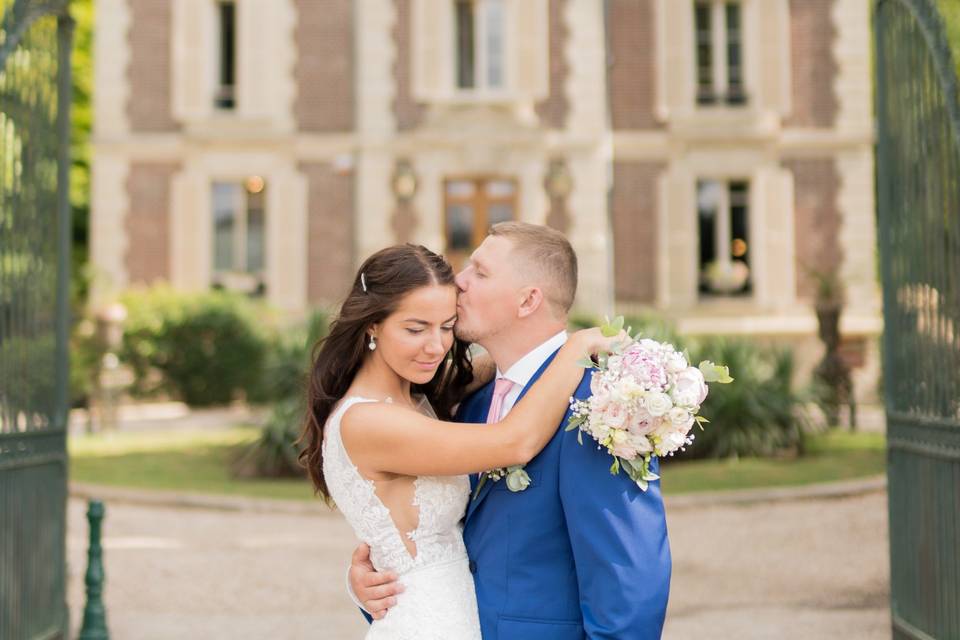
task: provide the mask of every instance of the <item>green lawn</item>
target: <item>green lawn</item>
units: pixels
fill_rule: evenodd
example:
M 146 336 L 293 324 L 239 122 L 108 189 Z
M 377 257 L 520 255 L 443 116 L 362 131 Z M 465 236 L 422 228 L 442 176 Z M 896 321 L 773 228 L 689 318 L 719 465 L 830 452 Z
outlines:
M 304 500 L 314 499 L 307 480 L 239 480 L 230 477 L 227 463 L 237 451 L 258 437 L 255 428 L 237 428 L 218 432 L 171 432 L 167 434 L 120 434 L 73 437 L 69 441 L 71 479 L 80 482 L 127 487 Z M 664 493 L 670 494 L 806 484 L 858 478 L 883 473 L 885 466 L 884 440 L 882 434 L 851 434 L 839 431 L 811 438 L 809 455 L 798 459 L 751 459 L 683 462 L 667 459 L 662 466 Z
M 306 500 L 313 498 L 312 488 L 307 480 L 285 479 L 233 479 L 229 472 L 229 460 L 259 435 L 256 428 L 239 427 L 230 430 L 207 432 L 179 432 L 142 434 L 130 433 L 73 437 L 68 442 L 70 457 L 70 477 L 72 481 L 126 487 Z
M 661 470 L 663 492 L 669 494 L 781 486 L 790 486 L 852 479 L 880 474 L 885 471 L 885 441 L 882 433 L 852 434 L 840 430 L 810 438 L 808 455 L 801 458 L 769 459 L 751 458 L 728 460 L 676 461 L 668 459 L 662 463 Z

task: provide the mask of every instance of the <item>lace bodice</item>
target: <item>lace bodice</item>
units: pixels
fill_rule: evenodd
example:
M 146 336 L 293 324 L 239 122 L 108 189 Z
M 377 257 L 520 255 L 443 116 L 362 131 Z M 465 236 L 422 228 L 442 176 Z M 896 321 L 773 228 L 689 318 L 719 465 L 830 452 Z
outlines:
M 374 481 L 364 478 L 351 460 L 343 444 L 340 432 L 341 418 L 350 407 L 359 402 L 376 402 L 376 400 L 359 397 L 347 397 L 331 415 L 326 424 L 323 447 L 323 470 L 330 494 L 338 507 L 359 538 L 370 546 L 372 563 L 379 571 L 390 570 L 403 574 L 411 570 L 465 557 L 461 520 L 465 512 L 470 492 L 467 476 L 432 477 L 422 476 L 415 479 L 413 504 L 419 508 L 418 526 L 407 534 L 417 547 L 415 559 L 408 551 L 389 511 L 376 494 Z M 432 410 L 424 399 L 425 410 L 432 414 Z

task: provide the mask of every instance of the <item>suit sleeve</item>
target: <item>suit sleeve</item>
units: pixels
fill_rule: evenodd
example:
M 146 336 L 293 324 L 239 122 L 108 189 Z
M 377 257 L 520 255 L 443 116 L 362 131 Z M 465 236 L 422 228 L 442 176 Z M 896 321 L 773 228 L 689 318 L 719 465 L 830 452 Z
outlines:
M 659 481 L 651 482 L 645 493 L 623 472 L 615 476 L 610 473 L 612 458 L 587 435 L 583 433 L 583 445 L 578 444 L 576 430 L 563 434 L 559 475 L 559 491 L 576 567 L 584 629 L 589 639 L 621 639 L 652 640 L 660 638 L 666 612 L 671 572 L 671 561 L 664 510 Z M 580 399 L 589 396 L 588 376 L 576 395 Z M 659 461 L 653 460 L 651 470 L 658 474 Z

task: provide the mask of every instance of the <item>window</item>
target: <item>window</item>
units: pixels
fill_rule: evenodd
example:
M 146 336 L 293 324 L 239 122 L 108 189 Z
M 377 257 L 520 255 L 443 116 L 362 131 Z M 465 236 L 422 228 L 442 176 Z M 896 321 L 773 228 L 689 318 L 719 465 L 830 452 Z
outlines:
M 491 226 L 497 223 L 516 219 L 517 186 L 514 180 L 498 178 L 490 179 L 476 178 L 474 179 L 450 179 L 445 182 L 445 224 L 446 256 L 456 269 L 460 268 L 469 255 L 483 240 Z
M 740 3 L 718 0 L 698 0 L 695 4 L 695 32 L 697 95 L 697 103 L 701 105 L 712 105 L 724 102 L 730 105 L 744 105 L 747 100 L 744 86 L 743 61 L 742 10 Z
M 752 290 L 749 247 L 749 184 L 745 181 L 727 181 L 701 180 L 697 186 L 697 198 L 699 241 L 699 290 L 702 295 L 710 296 L 723 295 L 730 296 L 749 295 Z
M 227 110 L 235 109 L 236 51 L 236 2 L 218 2 L 218 30 L 219 38 L 217 83 L 214 98 L 214 104 L 216 108 Z
M 231 289 L 257 295 L 263 294 L 265 290 L 264 268 L 265 264 L 265 184 L 262 177 L 252 176 L 241 182 L 214 182 L 212 187 L 213 225 L 213 283 L 215 287 Z
M 456 0 L 455 9 L 455 24 L 456 78 L 457 88 L 463 90 L 492 89 L 501 89 L 505 87 L 505 12 L 503 0 Z

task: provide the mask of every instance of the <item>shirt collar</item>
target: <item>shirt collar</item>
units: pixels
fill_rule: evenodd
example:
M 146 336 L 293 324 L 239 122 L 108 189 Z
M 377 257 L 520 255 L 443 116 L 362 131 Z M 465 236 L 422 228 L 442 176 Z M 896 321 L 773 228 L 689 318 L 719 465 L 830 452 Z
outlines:
M 521 388 L 525 387 L 533 376 L 540 368 L 550 355 L 562 346 L 567 341 L 568 335 L 564 329 L 529 352 L 516 362 L 503 374 L 498 367 L 497 378 L 503 377 L 509 379 Z

